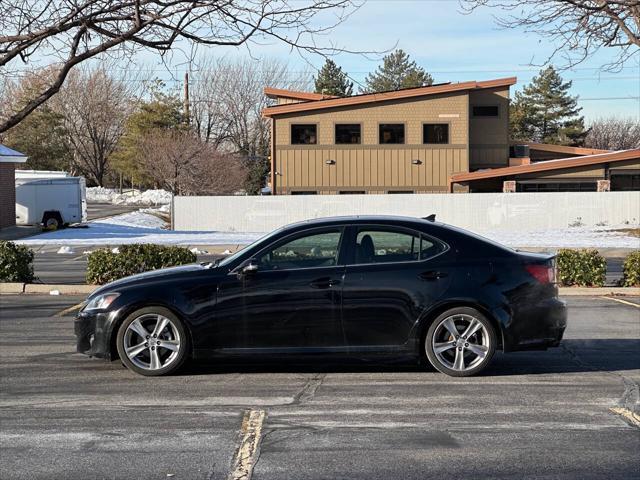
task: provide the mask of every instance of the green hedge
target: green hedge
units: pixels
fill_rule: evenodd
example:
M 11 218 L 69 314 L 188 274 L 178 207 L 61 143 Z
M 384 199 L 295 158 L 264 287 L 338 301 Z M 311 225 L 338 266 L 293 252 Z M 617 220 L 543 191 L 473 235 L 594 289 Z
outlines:
M 19 282 L 28 283 L 33 281 L 34 277 L 33 267 L 32 263 L 34 258 L 34 254 L 32 250 L 24 246 L 18 245 L 12 242 L 4 241 L 0 241 L 0 281 L 5 282 Z
M 194 263 L 197 259 L 196 255 L 187 249 L 182 247 L 147 244 L 133 244 L 118 247 L 119 253 L 114 253 L 108 249 L 97 250 L 89 254 L 87 269 L 87 283 L 101 285 L 131 275 L 167 267 Z
M 578 250 L 568 249 L 562 249 L 557 254 L 558 280 L 561 286 L 604 286 L 606 274 L 606 260 L 594 249 L 582 249 Z
M 640 251 L 637 251 L 630 254 L 625 260 L 623 266 L 623 277 L 622 282 L 623 286 L 629 287 L 640 286 Z

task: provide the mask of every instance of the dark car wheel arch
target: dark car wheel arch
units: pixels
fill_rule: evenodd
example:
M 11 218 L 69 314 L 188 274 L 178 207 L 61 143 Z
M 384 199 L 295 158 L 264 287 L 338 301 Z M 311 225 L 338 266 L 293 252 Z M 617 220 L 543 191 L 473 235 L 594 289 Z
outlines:
M 426 360 L 426 352 L 423 347 L 428 330 L 432 323 L 444 312 L 453 308 L 464 307 L 472 308 L 477 310 L 486 317 L 494 328 L 497 342 L 496 349 L 502 351 L 504 346 L 504 335 L 502 327 L 499 321 L 491 314 L 487 308 L 476 302 L 465 300 L 448 300 L 437 305 L 423 314 L 419 324 L 419 333 L 416 337 L 416 344 L 417 352 L 421 360 Z

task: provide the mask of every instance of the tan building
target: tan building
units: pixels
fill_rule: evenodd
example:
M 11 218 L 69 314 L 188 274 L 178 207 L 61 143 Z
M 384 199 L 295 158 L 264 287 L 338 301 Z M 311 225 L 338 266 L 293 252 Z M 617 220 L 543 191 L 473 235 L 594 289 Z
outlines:
M 509 145 L 509 87 L 517 82 L 515 77 L 502 79 L 446 84 L 340 98 L 312 93 L 266 88 L 264 93 L 277 102 L 262 112 L 271 122 L 271 185 L 273 194 L 372 194 L 405 193 L 576 191 L 640 190 L 640 150 L 619 152 L 533 143 Z
M 515 77 L 488 81 L 438 85 L 342 98 L 267 88 L 264 93 L 275 99 L 277 104 L 262 111 L 265 116 L 271 118 L 272 138 L 272 193 L 277 194 L 402 193 L 419 193 L 448 192 L 450 176 L 456 173 L 486 168 L 509 166 L 508 119 L 509 87 L 517 82 Z M 467 191 L 462 185 L 455 190 Z

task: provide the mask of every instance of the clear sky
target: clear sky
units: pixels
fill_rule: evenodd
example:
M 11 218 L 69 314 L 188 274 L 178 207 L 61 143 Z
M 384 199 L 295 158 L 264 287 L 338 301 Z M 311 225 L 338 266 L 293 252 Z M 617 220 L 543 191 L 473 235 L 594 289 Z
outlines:
M 397 46 L 403 49 L 434 77 L 435 82 L 491 79 L 514 75 L 518 77 L 517 90 L 530 81 L 541 67 L 535 66 L 544 62 L 552 47 L 539 37 L 516 30 L 505 30 L 497 27 L 491 15 L 499 11 L 485 8 L 468 15 L 461 13 L 457 0 L 368 0 L 363 6 L 324 40 L 358 51 L 383 51 Z M 573 81 L 572 93 L 580 96 L 580 104 L 587 121 L 601 116 L 618 115 L 630 116 L 640 119 L 640 57 L 636 56 L 634 64 L 629 63 L 620 73 L 602 72 L 599 67 L 615 57 L 612 53 L 602 50 L 598 55 L 570 71 L 563 72 L 563 78 Z M 304 60 L 283 45 L 274 42 L 250 47 L 254 58 L 273 57 L 288 61 L 293 71 L 308 68 Z M 341 54 L 334 59 L 356 82 L 362 82 L 368 72 L 375 69 L 380 61 L 353 54 Z M 217 49 L 201 52 L 210 55 L 245 55 L 247 50 Z M 307 58 L 316 69 L 322 65 L 323 58 Z

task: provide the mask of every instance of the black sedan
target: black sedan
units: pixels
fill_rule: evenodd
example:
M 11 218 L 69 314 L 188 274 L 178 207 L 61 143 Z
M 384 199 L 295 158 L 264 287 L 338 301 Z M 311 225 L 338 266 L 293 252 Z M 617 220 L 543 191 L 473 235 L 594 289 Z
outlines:
M 241 355 L 291 355 L 297 354 L 369 356 L 373 355 L 410 356 L 420 361 L 426 358 L 437 370 L 452 376 L 472 376 L 488 366 L 497 348 L 505 352 L 558 346 L 566 325 L 566 306 L 558 297 L 554 256 L 515 251 L 460 229 L 427 219 L 382 216 L 325 218 L 294 224 L 275 231 L 222 261 L 159 270 L 128 277 L 101 287 L 90 295 L 75 322 L 78 352 L 107 359 L 120 359 L 128 368 L 143 375 L 163 375 L 176 371 L 189 358 L 228 358 Z

